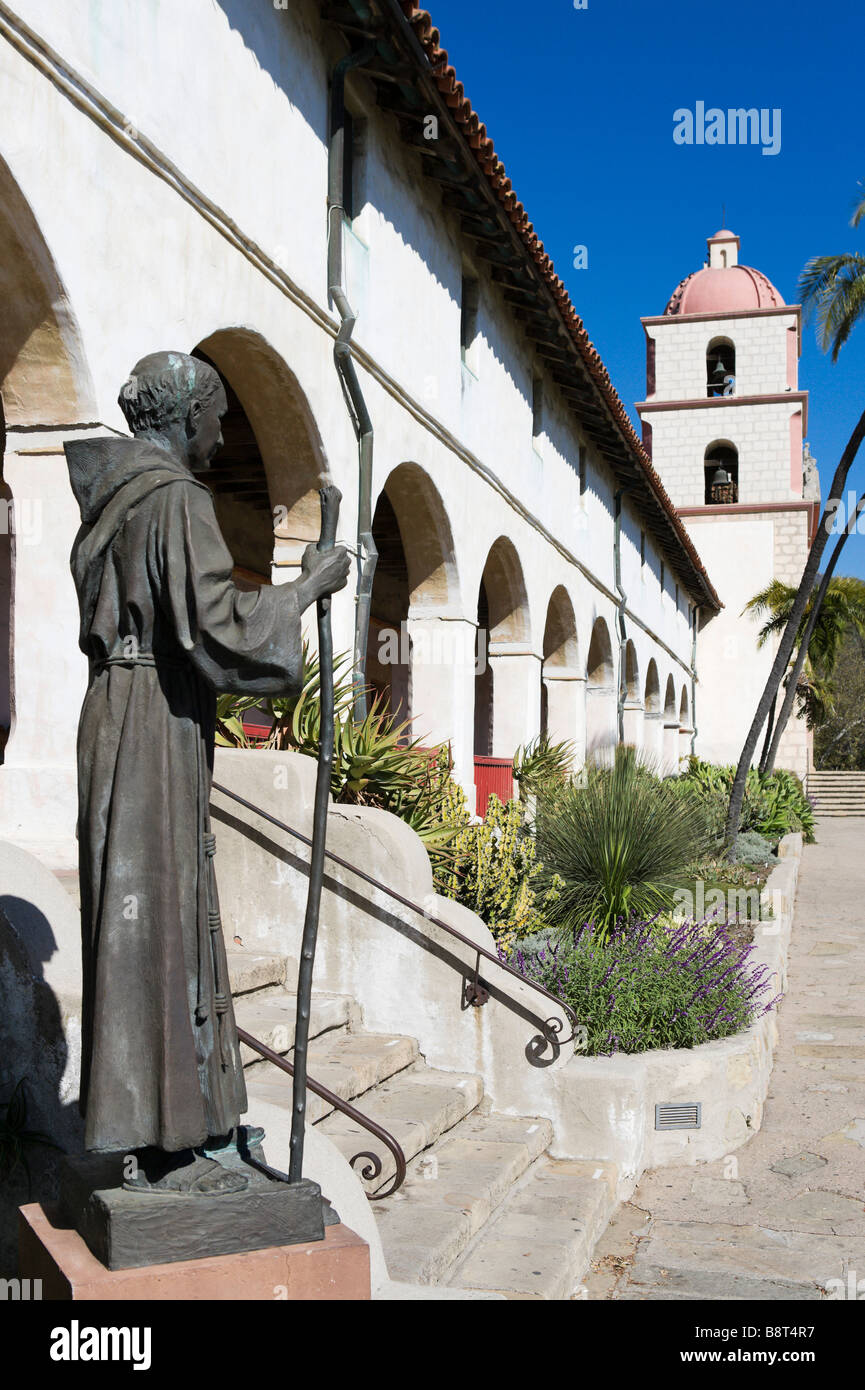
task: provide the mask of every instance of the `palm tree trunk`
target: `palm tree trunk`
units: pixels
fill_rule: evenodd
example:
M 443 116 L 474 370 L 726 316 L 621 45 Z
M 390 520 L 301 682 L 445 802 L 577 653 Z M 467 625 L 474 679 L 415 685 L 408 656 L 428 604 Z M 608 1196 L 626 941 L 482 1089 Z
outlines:
M 817 577 L 821 558 L 829 535 L 827 512 L 832 505 L 832 517 L 840 505 L 848 473 L 865 433 L 865 412 L 862 413 L 840 460 L 830 490 L 829 499 L 810 550 L 801 581 L 768 678 L 743 747 L 732 786 L 725 835 L 725 843 L 731 848 L 739 831 L 746 779 L 756 748 L 760 732 L 768 717 L 772 701 L 777 694 L 791 658 L 800 624 Z
M 774 724 L 774 720 L 777 701 L 777 691 L 773 697 L 767 721 L 765 738 L 759 766 L 761 772 L 763 771 L 768 757 Z
M 804 631 L 770 747 L 765 771 L 770 774 L 773 770 L 781 737 L 791 714 L 797 688 L 807 655 L 809 645 L 834 571 L 848 536 L 855 527 L 859 515 L 865 506 L 865 492 L 859 500 L 855 511 L 837 542 L 819 587 Z

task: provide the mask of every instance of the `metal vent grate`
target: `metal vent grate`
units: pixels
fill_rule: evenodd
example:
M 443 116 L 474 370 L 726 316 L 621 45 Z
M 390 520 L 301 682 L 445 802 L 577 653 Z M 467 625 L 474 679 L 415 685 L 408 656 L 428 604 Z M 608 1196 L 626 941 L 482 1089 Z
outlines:
M 664 1103 L 655 1105 L 655 1130 L 699 1129 L 701 1125 L 701 1103 Z

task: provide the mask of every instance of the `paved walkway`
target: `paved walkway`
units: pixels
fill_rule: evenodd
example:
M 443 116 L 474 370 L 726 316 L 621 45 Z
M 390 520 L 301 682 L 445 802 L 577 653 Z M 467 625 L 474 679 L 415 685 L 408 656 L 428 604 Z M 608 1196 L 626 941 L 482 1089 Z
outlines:
M 790 954 L 788 992 L 779 1009 L 780 1037 L 761 1130 L 729 1158 L 698 1166 L 665 1168 L 646 1173 L 631 1202 L 620 1208 L 597 1248 L 594 1269 L 585 1282 L 589 1299 L 666 1300 L 852 1298 L 865 1298 L 865 834 L 865 818 L 825 819 L 817 825 L 818 844 L 804 848 Z

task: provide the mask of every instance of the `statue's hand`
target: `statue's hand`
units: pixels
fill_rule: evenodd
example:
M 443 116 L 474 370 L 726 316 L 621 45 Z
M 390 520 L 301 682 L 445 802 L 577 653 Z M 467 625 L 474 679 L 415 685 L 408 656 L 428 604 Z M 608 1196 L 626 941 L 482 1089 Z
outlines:
M 303 606 L 340 590 L 346 586 L 351 564 L 350 555 L 344 547 L 338 546 L 331 550 L 322 553 L 314 543 L 306 548 L 302 558 L 302 577 L 299 583 L 302 590 Z

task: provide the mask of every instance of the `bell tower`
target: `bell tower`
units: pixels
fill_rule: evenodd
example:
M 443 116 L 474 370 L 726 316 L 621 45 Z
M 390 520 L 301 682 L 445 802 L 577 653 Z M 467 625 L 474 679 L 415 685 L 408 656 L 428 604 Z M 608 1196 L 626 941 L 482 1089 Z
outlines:
M 799 389 L 798 366 L 801 344 L 801 309 L 787 304 L 765 274 L 739 262 L 740 238 L 725 228 L 708 239 L 706 263 L 679 282 L 662 315 L 642 318 L 647 348 L 646 398 L 636 406 L 642 421 L 644 446 L 687 527 L 725 607 L 699 633 L 697 651 L 698 688 L 697 753 L 720 763 L 736 762 L 775 653 L 771 645 L 756 651 L 757 621 L 741 614 L 745 603 L 774 578 L 798 585 L 819 513 L 819 486 L 815 468 L 803 464 L 803 441 L 807 429 L 808 393 Z M 791 720 L 781 745 L 778 762 L 805 776 L 811 743 L 803 723 Z

